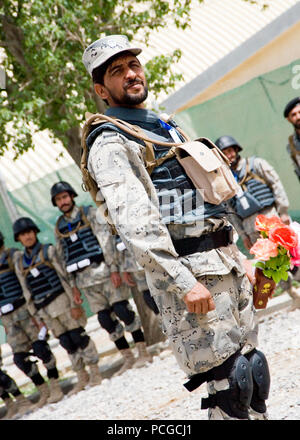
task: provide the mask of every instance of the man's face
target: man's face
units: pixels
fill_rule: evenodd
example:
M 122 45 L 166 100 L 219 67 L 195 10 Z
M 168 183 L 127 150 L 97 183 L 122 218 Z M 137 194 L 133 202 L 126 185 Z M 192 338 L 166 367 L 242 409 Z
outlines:
M 73 196 L 68 193 L 67 191 L 64 191 L 56 195 L 54 199 L 56 204 L 58 208 L 61 212 L 66 213 L 70 212 L 73 208 L 74 205 Z
M 296 128 L 294 129 L 300 130 L 300 104 L 299 104 L 291 110 L 288 116 L 288 121 Z
M 230 162 L 230 163 L 234 163 L 236 161 L 237 157 L 237 151 L 235 147 L 229 147 L 222 150 L 222 151 L 226 156 Z
M 27 230 L 20 233 L 19 233 L 17 238 L 25 248 L 31 248 L 36 244 L 37 240 L 36 235 L 36 231 L 34 230 Z
M 143 103 L 147 97 L 148 93 L 147 84 L 143 69 L 138 59 L 133 54 L 124 54 L 113 61 L 107 69 L 104 75 L 104 84 L 95 84 L 95 91 L 102 99 L 106 99 L 111 107 L 118 106 L 130 106 L 136 108 L 142 108 L 144 107 Z

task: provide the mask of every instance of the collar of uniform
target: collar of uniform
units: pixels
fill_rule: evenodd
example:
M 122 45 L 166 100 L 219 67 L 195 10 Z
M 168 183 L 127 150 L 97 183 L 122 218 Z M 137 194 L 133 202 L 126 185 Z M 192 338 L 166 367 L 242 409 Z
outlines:
M 120 107 L 111 107 L 106 110 L 105 114 L 108 116 L 115 117 L 122 120 L 131 121 L 144 122 L 153 124 L 154 123 L 158 123 L 158 117 L 153 111 L 146 109 L 139 108 L 139 109 L 134 108 Z
M 63 216 L 67 223 L 70 219 L 73 220 L 78 216 L 79 211 L 79 207 L 75 204 L 71 212 L 71 215 L 69 216 L 63 215 Z
M 240 157 L 239 161 L 238 162 L 237 167 L 235 169 L 236 172 L 242 171 L 240 170 L 245 166 L 246 158 Z
M 31 253 L 29 254 L 26 248 L 24 251 L 24 255 L 26 259 L 31 260 L 40 250 L 42 245 L 41 244 L 38 240 L 37 242 L 33 248 Z

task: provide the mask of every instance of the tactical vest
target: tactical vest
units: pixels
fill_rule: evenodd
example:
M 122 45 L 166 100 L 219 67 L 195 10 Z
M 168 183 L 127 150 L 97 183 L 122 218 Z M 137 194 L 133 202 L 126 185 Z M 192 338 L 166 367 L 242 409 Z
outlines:
M 180 224 L 186 224 L 212 217 L 223 217 L 226 213 L 224 204 L 214 205 L 204 201 L 200 192 L 196 190 L 194 185 L 175 156 L 165 159 L 160 165 L 157 165 L 151 170 L 150 177 L 157 192 L 162 220 L 165 224 L 175 223 Z M 86 140 L 88 149 L 90 149 L 96 137 L 105 130 L 115 131 L 121 134 L 127 138 L 143 145 L 143 141 L 123 131 L 118 127 L 111 123 L 104 123 L 92 129 Z M 171 142 L 170 136 L 167 130 L 162 130 L 159 135 L 143 129 L 148 137 L 166 142 Z M 160 159 L 166 157 L 169 153 L 170 149 L 165 146 L 157 145 L 153 144 L 154 153 L 155 159 Z M 180 140 L 184 143 L 184 139 L 179 131 L 176 131 Z M 176 130 L 176 126 L 172 127 Z
M 93 232 L 87 217 L 89 206 L 79 207 L 79 212 L 75 219 L 70 219 L 67 222 L 63 215 L 58 218 L 56 225 L 56 233 L 61 241 L 63 248 L 65 261 L 68 272 L 75 272 L 84 268 L 94 262 L 99 263 L 104 260 L 103 252 L 96 237 Z
M 12 257 L 16 249 L 5 249 L 0 261 L 0 307 L 1 313 L 6 314 L 5 311 L 6 309 L 10 311 L 16 309 L 25 303 L 25 297 L 24 299 L 22 288 L 16 275 L 15 272 L 12 260 Z M 11 303 L 12 307 L 8 307 Z
M 275 204 L 275 199 L 272 191 L 263 179 L 255 173 L 254 166 L 254 161 L 255 157 L 250 158 L 246 159 L 245 164 L 239 172 L 236 171 L 239 185 L 243 188 L 244 193 L 240 196 L 235 196 L 232 200 L 232 204 L 236 211 L 242 218 L 246 218 L 255 213 L 260 211 L 265 208 Z
M 28 262 L 25 253 L 20 261 L 20 268 L 25 279 L 27 287 L 31 294 L 35 306 L 37 310 L 41 309 L 50 303 L 64 291 L 63 287 L 55 269 L 49 260 L 48 251 L 50 244 L 42 245 L 39 244 L 33 251 L 32 261 Z

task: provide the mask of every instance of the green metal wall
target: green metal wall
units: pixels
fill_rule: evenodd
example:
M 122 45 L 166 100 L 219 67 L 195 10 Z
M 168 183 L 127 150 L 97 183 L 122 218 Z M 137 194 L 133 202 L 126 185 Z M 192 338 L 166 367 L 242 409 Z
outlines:
M 293 88 L 297 83 L 293 70 L 293 66 L 300 66 L 300 58 L 290 64 L 255 78 L 243 85 L 203 103 L 176 114 L 175 119 L 187 132 L 192 138 L 207 137 L 214 141 L 220 136 L 226 134 L 234 136 L 243 147 L 243 155 L 247 156 L 256 155 L 264 158 L 273 166 L 280 176 L 289 198 L 290 204 L 290 214 L 296 220 L 300 221 L 300 184 L 293 170 L 292 162 L 286 151 L 287 139 L 294 129 L 283 117 L 283 109 L 289 100 L 300 95 L 300 80 L 298 89 Z

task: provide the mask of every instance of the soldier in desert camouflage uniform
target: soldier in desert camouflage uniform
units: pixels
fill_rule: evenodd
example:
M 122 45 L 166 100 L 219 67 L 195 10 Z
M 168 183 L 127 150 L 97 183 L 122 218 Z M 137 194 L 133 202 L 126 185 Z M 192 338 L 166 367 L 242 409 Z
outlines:
M 23 415 L 27 412 L 33 411 L 34 406 L 31 402 L 24 397 L 14 379 L 6 373 L 4 369 L 2 369 L 3 365 L 1 347 L 0 345 L 0 397 L 4 402 L 7 412 L 6 410 L 5 418 L 8 419 L 19 417 Z
M 266 412 L 265 400 L 268 394 L 269 380 L 267 361 L 262 353 L 255 348 L 257 344 L 257 326 L 252 299 L 252 287 L 246 275 L 239 250 L 232 243 L 232 229 L 226 220 L 223 206 L 204 203 L 175 158 L 169 158 L 160 166 L 149 162 L 153 169 L 150 177 L 145 166 L 147 151 L 143 142 L 131 137 L 111 123 L 89 125 L 90 132 L 86 140 L 89 150 L 88 169 L 99 189 L 97 200 L 104 200 L 112 223 L 129 251 L 145 272 L 148 286 L 160 311 L 164 328 L 178 363 L 190 379 L 186 386 L 191 391 L 204 382 L 208 382 L 209 397 L 203 401 L 202 408 L 209 408 L 209 418 L 249 418 L 249 406 L 256 411 L 256 416 L 263 418 Z M 172 142 L 184 139 L 173 122 L 160 120 L 155 113 L 145 109 L 143 104 L 147 96 L 147 86 L 144 72 L 136 56 L 142 49 L 130 47 L 126 36 L 115 35 L 103 38 L 91 44 L 84 52 L 83 61 L 93 80 L 96 93 L 110 104 L 106 114 L 142 128 L 150 139 Z M 260 387 L 255 389 L 251 372 L 260 369 L 262 380 Z M 158 146 L 153 141 L 156 158 L 165 156 L 170 149 Z M 183 201 L 189 199 L 188 208 L 184 210 Z
M 62 347 L 67 351 L 70 358 L 73 370 L 77 373 L 78 383 L 69 394 L 74 394 L 81 390 L 80 378 L 85 366 L 89 366 L 91 371 L 91 378 L 89 385 L 94 386 L 101 383 L 101 376 L 97 365 L 99 357 L 95 344 L 86 333 L 84 327 L 87 321 L 84 309 L 74 303 L 72 289 L 67 282 L 66 276 L 62 269 L 57 256 L 55 247 L 50 244 L 41 244 L 37 238 L 38 228 L 29 218 L 20 218 L 15 222 L 14 227 L 18 232 L 15 237 L 23 244 L 25 250 L 16 262 L 16 273 L 21 283 L 28 308 L 31 314 L 40 318 L 58 339 Z M 57 379 L 52 379 L 50 385 L 51 395 L 48 399 L 48 403 L 54 403 L 64 398 Z
M 85 296 L 92 312 L 97 314 L 100 325 L 107 330 L 111 339 L 124 357 L 124 364 L 117 374 L 122 374 L 125 370 L 134 366 L 145 365 L 151 358 L 147 351 L 139 316 L 133 310 L 128 300 L 131 294 L 129 286 L 123 283 L 118 269 L 119 259 L 115 239 L 111 234 L 107 225 L 100 225 L 96 218 L 96 209 L 91 206 L 85 206 L 77 207 L 73 199 L 78 195 L 67 182 L 58 182 L 51 187 L 51 197 L 53 205 L 58 207 L 64 213 L 57 221 L 55 232 L 60 261 L 64 264 L 73 288 L 75 299 L 78 303 L 82 301 L 80 297 L 80 289 Z M 138 360 L 135 359 L 124 334 L 124 330 L 131 332 L 134 341 L 138 348 L 139 356 Z M 120 321 L 126 323 L 124 327 Z
M 287 149 L 288 153 L 291 157 L 295 173 L 300 181 L 300 97 L 296 97 L 289 101 L 285 106 L 283 115 L 287 120 L 294 128 L 294 133 L 289 136 L 288 141 Z
M 232 215 L 231 220 L 244 243 L 245 248 L 249 250 L 251 247 L 260 236 L 259 232 L 255 228 L 255 220 L 258 214 L 262 214 L 268 216 L 279 216 L 284 224 L 290 224 L 290 218 L 288 213 L 289 203 L 287 195 L 280 179 L 277 173 L 274 169 L 265 159 L 258 157 L 245 158 L 240 156 L 241 146 L 232 136 L 225 135 L 218 138 L 215 143 L 223 152 L 227 156 L 231 163 L 231 169 L 236 179 L 241 186 L 240 194 L 233 198 L 230 202 L 231 207 L 237 215 Z M 281 281 L 280 286 L 286 290 L 293 300 L 293 307 L 300 303 L 300 296 L 297 290 L 293 285 L 293 276 L 290 271 L 288 281 Z
M 31 355 L 38 357 L 43 363 L 47 371 L 47 375 L 49 379 L 58 378 L 58 372 L 56 366 L 56 360 L 46 340 L 40 340 L 39 335 L 40 329 L 44 326 L 44 322 L 36 320 L 29 312 L 21 285 L 15 273 L 15 265 L 20 253 L 16 248 L 7 249 L 2 245 L 0 251 L 0 300 L 1 320 L 6 332 L 7 342 L 11 347 L 13 354 L 13 360 L 17 367 L 37 386 L 40 396 L 37 407 L 41 407 L 46 404 L 49 397 L 49 392 L 48 385 L 40 373 L 35 361 L 30 360 Z M 28 402 L 22 401 L 19 406 L 24 406 L 26 411 L 28 407 Z

